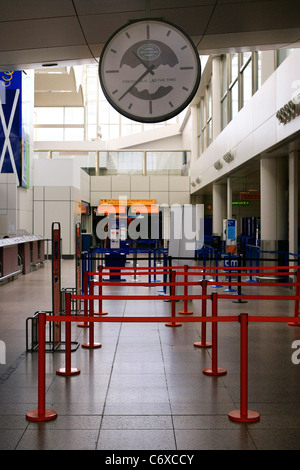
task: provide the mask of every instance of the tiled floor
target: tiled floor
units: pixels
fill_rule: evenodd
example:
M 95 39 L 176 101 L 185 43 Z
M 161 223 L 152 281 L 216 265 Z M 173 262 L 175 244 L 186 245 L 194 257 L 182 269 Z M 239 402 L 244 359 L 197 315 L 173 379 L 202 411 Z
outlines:
M 249 424 L 231 422 L 227 412 L 240 407 L 240 328 L 238 323 L 218 323 L 218 366 L 227 369 L 227 374 L 219 377 L 210 377 L 203 374 L 203 369 L 211 366 L 211 349 L 195 349 L 193 343 L 200 340 L 201 324 L 190 322 L 176 328 L 166 327 L 164 323 L 95 323 L 95 341 L 100 341 L 103 348 L 92 350 L 82 349 L 81 344 L 88 339 L 88 330 L 72 324 L 72 340 L 80 342 L 78 349 L 72 353 L 72 367 L 80 368 L 80 374 L 73 377 L 61 377 L 56 374 L 56 369 L 65 365 L 64 353 L 46 353 L 46 407 L 54 409 L 58 415 L 55 420 L 39 423 L 26 420 L 26 412 L 37 407 L 37 370 L 38 354 L 34 352 L 25 353 L 25 320 L 39 310 L 51 310 L 51 261 L 44 267 L 0 287 L 0 339 L 6 343 L 6 364 L 0 364 L 0 450 L 55 450 L 59 449 L 110 450 L 213 450 L 300 449 L 300 365 L 292 363 L 292 342 L 300 339 L 300 328 L 288 326 L 284 323 L 250 323 L 249 328 L 249 367 L 248 408 L 260 413 L 260 422 Z M 234 315 L 244 312 L 254 315 L 293 315 L 294 306 L 291 301 L 252 300 L 244 304 L 233 303 L 229 300 L 219 300 L 219 315 Z M 113 316 L 140 315 L 169 316 L 171 303 L 164 301 L 162 296 L 161 300 L 145 301 L 104 301 L 105 309 Z M 122 287 L 107 286 L 105 293 L 157 294 L 157 287 L 130 287 L 123 283 Z M 74 287 L 74 262 L 62 260 L 62 287 Z M 290 294 L 287 288 L 260 287 L 255 284 L 242 292 Z M 188 305 L 196 314 L 201 314 L 201 301 L 193 301 Z M 211 324 L 207 325 L 207 340 L 211 338 Z M 222 293 L 223 289 L 210 287 L 208 291 Z M 182 301 L 175 304 L 178 312 L 182 307 Z

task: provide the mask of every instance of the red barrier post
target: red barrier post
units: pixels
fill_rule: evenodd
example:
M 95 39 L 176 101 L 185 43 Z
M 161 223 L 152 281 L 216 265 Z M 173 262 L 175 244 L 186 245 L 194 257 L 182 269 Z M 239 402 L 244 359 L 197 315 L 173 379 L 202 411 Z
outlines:
M 296 281 L 295 296 L 298 297 L 300 292 L 300 272 L 298 269 L 296 276 Z M 296 298 L 295 300 L 294 317 L 297 318 L 298 318 L 299 312 L 299 299 Z M 288 325 L 291 326 L 300 326 L 300 322 L 296 321 L 292 322 L 288 322 Z
M 218 368 L 217 363 L 218 349 L 217 345 L 218 335 L 217 330 L 218 328 L 217 321 L 213 321 L 212 324 L 212 368 L 207 368 L 203 370 L 203 374 L 213 376 L 217 376 L 226 375 L 227 372 L 226 369 L 220 368 Z M 212 316 L 213 318 L 217 318 L 217 294 L 213 292 L 212 297 Z
M 171 297 L 174 296 L 175 296 L 175 288 L 176 274 L 175 270 L 172 270 L 171 273 L 171 283 L 174 284 L 170 286 L 170 293 Z M 176 314 L 175 299 L 172 298 L 171 301 L 171 317 L 175 318 Z M 178 327 L 183 325 L 179 322 L 175 322 L 173 321 L 172 322 L 168 322 L 164 325 L 166 326 L 171 327 Z
M 89 343 L 84 343 L 83 342 L 82 347 L 86 349 L 92 349 L 101 348 L 102 344 L 100 343 L 95 343 L 94 340 L 94 322 L 90 322 L 89 333 Z M 88 301 L 89 301 L 89 316 L 92 317 L 94 316 L 94 299 L 92 298 L 94 294 L 94 281 L 90 281 L 89 286 L 89 293 L 90 297 Z
M 65 324 L 65 368 L 60 368 L 56 370 L 57 375 L 64 376 L 72 376 L 80 374 L 80 370 L 77 368 L 72 368 L 71 365 L 71 321 L 66 321 Z M 71 317 L 71 294 L 66 292 L 66 306 L 65 317 Z
M 27 420 L 32 421 L 48 421 L 56 418 L 57 414 L 55 410 L 45 408 L 45 397 L 46 393 L 45 390 L 46 386 L 45 382 L 45 365 L 46 343 L 46 315 L 44 312 L 40 312 L 38 318 L 38 409 L 28 411 L 26 415 Z
M 194 313 L 188 309 L 188 299 L 185 298 L 184 301 L 184 309 L 183 311 L 179 311 L 178 313 L 184 315 L 190 315 Z M 187 275 L 188 267 L 186 264 L 184 267 L 184 281 L 185 283 L 188 282 L 188 277 Z M 184 285 L 184 296 L 188 296 L 188 286 L 186 285 Z
M 88 271 L 85 271 L 84 274 L 84 295 L 87 296 L 88 294 Z M 87 317 L 88 315 L 88 301 L 85 297 L 84 299 L 84 317 Z M 89 323 L 86 321 L 83 322 L 78 324 L 77 326 L 80 327 L 89 327 Z
M 243 422 L 250 423 L 259 421 L 260 417 L 259 413 L 252 411 L 248 410 L 248 314 L 240 314 L 241 341 L 241 346 L 240 373 L 240 410 L 234 410 L 228 413 L 229 419 L 236 422 Z
M 101 265 L 98 266 L 99 276 L 99 291 L 98 289 L 99 299 L 98 303 L 99 307 L 99 311 L 94 313 L 96 315 L 106 315 L 109 313 L 107 312 L 103 312 L 102 307 L 102 299 L 103 281 L 103 275 L 102 277 L 103 270 L 103 266 Z
M 213 346 L 212 345 L 212 343 L 206 341 L 206 323 L 204 320 L 201 324 L 201 342 L 196 342 L 194 343 L 194 347 L 204 348 Z M 207 295 L 207 280 L 203 280 L 201 281 L 200 281 L 202 288 L 202 295 L 205 296 Z M 206 298 L 202 298 L 202 311 L 201 313 L 203 317 L 206 317 Z

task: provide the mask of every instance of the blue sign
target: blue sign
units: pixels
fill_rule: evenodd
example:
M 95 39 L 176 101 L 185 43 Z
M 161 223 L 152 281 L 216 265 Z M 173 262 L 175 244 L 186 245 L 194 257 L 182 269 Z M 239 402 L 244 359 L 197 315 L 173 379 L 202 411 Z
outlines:
M 27 168 L 29 155 L 28 150 L 28 138 L 26 139 L 23 129 L 22 114 L 22 71 L 12 71 L 8 72 L 0 72 L 0 173 L 17 173 L 19 186 L 27 187 L 28 181 L 28 175 Z
M 234 219 L 231 219 L 227 220 L 227 239 L 230 240 L 234 240 L 236 237 L 236 222 Z

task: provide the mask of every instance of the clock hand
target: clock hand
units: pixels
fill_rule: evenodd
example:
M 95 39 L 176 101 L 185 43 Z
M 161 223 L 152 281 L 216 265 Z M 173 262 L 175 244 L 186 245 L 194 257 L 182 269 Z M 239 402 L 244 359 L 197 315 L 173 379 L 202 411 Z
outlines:
M 127 91 L 123 93 L 123 95 L 119 98 L 119 102 L 129 91 L 130 93 L 131 89 L 135 87 L 137 83 L 138 83 L 149 73 L 151 73 L 154 67 L 154 64 L 152 64 L 151 67 L 144 72 L 130 87 Z
M 136 58 L 140 61 L 149 72 L 150 73 L 153 75 L 154 75 L 154 73 L 152 69 L 154 68 L 153 66 L 149 67 L 144 60 L 139 57 L 135 52 L 136 51 L 132 51 L 132 52 Z

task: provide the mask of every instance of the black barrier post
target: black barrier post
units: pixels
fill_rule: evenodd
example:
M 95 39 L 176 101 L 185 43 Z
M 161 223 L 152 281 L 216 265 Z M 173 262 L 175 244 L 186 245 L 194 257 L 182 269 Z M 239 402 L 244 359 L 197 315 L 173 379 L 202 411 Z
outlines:
M 77 222 L 75 228 L 75 248 L 76 252 L 75 257 L 75 278 L 76 294 L 80 296 L 81 290 L 81 226 L 80 222 Z M 80 312 L 81 308 L 81 300 L 77 298 L 76 303 L 76 313 Z
M 53 315 L 57 315 L 61 313 L 61 243 L 60 222 L 53 222 L 52 225 L 52 311 Z M 61 322 L 53 322 L 53 349 L 59 346 L 61 342 Z
M 240 254 L 238 256 L 238 267 L 242 267 L 242 263 L 244 267 L 243 256 L 244 255 Z M 232 303 L 246 303 L 249 301 L 238 298 L 238 299 L 232 301 Z M 233 294 L 236 295 L 240 296 L 242 295 L 241 290 L 241 285 L 238 285 L 238 287 L 237 294 Z M 239 284 L 241 281 L 241 270 L 239 270 L 238 279 Z

